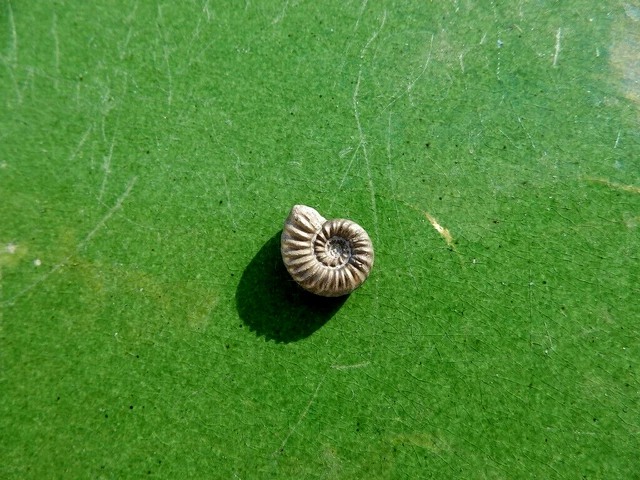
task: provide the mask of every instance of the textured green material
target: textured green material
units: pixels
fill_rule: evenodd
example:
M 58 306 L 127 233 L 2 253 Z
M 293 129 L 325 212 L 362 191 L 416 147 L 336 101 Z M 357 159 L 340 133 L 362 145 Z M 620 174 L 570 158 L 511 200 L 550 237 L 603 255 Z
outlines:
M 148 474 L 168 478 L 634 478 L 640 470 L 640 285 L 640 42 L 639 1 L 309 1 L 59 1 L 1 0 L 0 9 L 0 478 L 138 478 Z M 347 299 L 323 303 L 295 289 L 279 264 L 277 236 L 290 207 L 298 202 L 312 206 L 325 216 L 350 218 L 368 229 L 376 249 L 376 263 L 370 279 Z

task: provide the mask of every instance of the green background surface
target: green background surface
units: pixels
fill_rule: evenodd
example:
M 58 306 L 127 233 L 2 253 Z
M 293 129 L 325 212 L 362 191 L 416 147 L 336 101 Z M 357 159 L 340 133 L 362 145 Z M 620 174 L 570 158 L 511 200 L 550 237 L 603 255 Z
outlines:
M 640 347 L 638 321 L 640 317 L 640 3 L 636 1 L 303 1 L 61 1 L 1 0 L 0 11 L 0 478 L 17 478 L 379 478 L 638 478 L 640 470 Z M 295 288 L 279 263 L 277 237 L 290 207 L 297 203 L 313 206 L 325 216 L 351 218 L 368 229 L 376 249 L 376 265 L 365 286 L 338 303 L 309 298 Z

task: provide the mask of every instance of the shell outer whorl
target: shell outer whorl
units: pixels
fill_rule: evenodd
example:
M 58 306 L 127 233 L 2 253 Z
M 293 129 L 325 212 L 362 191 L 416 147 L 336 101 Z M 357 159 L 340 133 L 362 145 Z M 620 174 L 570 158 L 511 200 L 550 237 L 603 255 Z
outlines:
M 334 297 L 345 295 L 359 287 L 367 278 L 372 268 L 374 259 L 373 245 L 366 231 L 353 221 L 342 219 L 325 219 L 315 209 L 302 205 L 295 205 L 286 219 L 281 238 L 281 251 L 284 264 L 292 278 L 305 290 L 321 296 Z

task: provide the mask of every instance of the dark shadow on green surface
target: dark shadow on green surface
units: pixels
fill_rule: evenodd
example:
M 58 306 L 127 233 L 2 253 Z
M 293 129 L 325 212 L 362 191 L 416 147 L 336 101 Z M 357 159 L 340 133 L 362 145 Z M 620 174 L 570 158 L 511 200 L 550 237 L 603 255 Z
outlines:
M 239 315 L 244 323 L 258 335 L 270 340 L 287 343 L 297 341 L 309 336 L 323 326 L 339 309 L 349 296 L 329 298 L 313 295 L 300 288 L 292 279 L 284 267 L 280 252 L 280 232 L 267 241 L 245 269 L 236 292 L 236 302 Z

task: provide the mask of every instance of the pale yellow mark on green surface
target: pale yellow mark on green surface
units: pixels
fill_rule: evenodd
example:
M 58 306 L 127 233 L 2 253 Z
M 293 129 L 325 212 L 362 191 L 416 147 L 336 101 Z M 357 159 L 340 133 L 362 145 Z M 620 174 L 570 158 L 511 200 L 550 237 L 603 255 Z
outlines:
M 190 328 L 203 332 L 208 327 L 211 314 L 218 302 L 217 296 L 210 296 L 195 303 L 187 315 L 187 322 Z
M 42 275 L 37 279 L 12 297 L 12 298 L 0 301 L 0 306 L 5 304 L 12 305 L 21 297 L 30 291 L 53 274 L 65 266 L 71 259 L 75 255 L 82 250 L 93 237 L 117 211 L 121 208 L 124 201 L 130 193 L 138 177 L 133 176 L 129 182 L 124 192 L 116 202 L 115 204 L 106 214 L 76 247 L 61 261 L 57 264 L 48 272 Z M 2 260 L 0 256 L 0 265 L 2 265 Z
M 26 255 L 28 251 L 27 247 L 23 244 L 16 244 L 12 242 L 6 244 L 0 248 L 0 266 L 15 267 Z
M 451 448 L 449 444 L 437 436 L 426 433 L 410 433 L 408 434 L 396 435 L 391 438 L 391 442 L 395 444 L 401 444 L 410 445 L 421 448 L 435 454 L 445 451 L 449 451 Z
M 635 0 L 624 4 L 624 10 L 626 15 L 616 24 L 614 34 L 614 41 L 610 51 L 610 60 L 611 64 L 621 77 L 622 83 L 622 89 L 625 96 L 636 103 L 640 103 L 640 41 L 637 34 L 640 20 L 640 1 Z
M 453 244 L 453 240 L 452 236 L 450 232 L 447 228 L 442 227 L 438 222 L 432 215 L 425 211 L 424 214 L 427 218 L 436 231 L 445 239 L 447 245 L 455 249 L 455 245 Z
M 456 246 L 453 237 L 448 229 L 441 226 L 439 222 L 428 212 L 424 211 L 416 206 L 394 195 L 391 198 L 400 202 L 406 206 L 423 215 L 428 219 L 432 226 L 444 239 L 449 247 L 455 252 L 459 259 L 462 267 L 464 270 L 464 261 L 462 256 Z
M 322 456 L 324 465 L 331 472 L 333 477 L 336 477 L 341 466 L 340 458 L 337 453 L 336 447 L 329 445 L 324 446 Z
M 640 216 L 624 216 L 624 220 L 626 225 L 629 229 L 633 229 L 638 227 L 640 224 Z
M 633 2 L 637 4 L 636 5 L 630 4 L 632 3 L 627 3 L 624 5 L 624 9 L 627 16 L 636 21 L 640 22 L 640 2 Z
M 632 185 L 628 185 L 616 183 L 603 178 L 591 177 L 585 177 L 585 180 L 600 183 L 609 186 L 609 187 L 633 193 L 640 193 L 640 188 Z
M 442 237 L 446 242 L 448 246 L 455 252 L 458 257 L 462 268 L 464 269 L 464 263 L 463 259 L 454 242 L 454 240 L 450 232 L 447 228 L 442 227 L 436 219 L 431 214 L 427 212 L 423 212 L 423 213 L 429 221 L 433 227 Z

